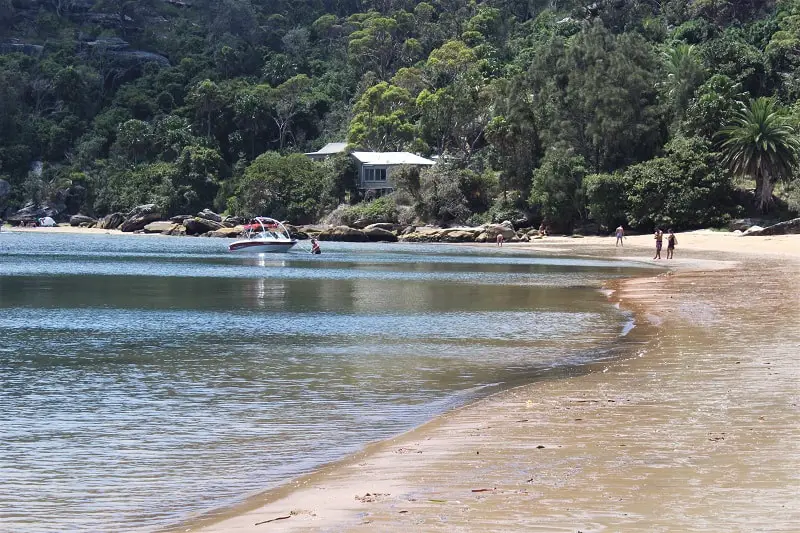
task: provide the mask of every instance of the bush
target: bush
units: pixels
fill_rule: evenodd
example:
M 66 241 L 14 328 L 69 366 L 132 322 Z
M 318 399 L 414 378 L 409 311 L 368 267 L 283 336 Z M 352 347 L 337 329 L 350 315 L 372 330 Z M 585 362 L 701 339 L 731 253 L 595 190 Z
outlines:
M 583 220 L 585 216 L 585 205 L 583 183 L 583 179 L 586 174 L 586 167 L 584 158 L 579 155 L 574 155 L 571 150 L 564 150 L 555 148 L 547 151 L 539 168 L 534 171 L 531 192 L 529 200 L 532 206 L 539 211 L 542 216 L 557 228 L 569 230 L 575 220 Z
M 350 206 L 341 206 L 326 217 L 326 222 L 335 225 L 351 225 L 360 220 L 365 221 L 370 224 L 379 222 L 396 223 L 399 221 L 399 211 L 394 199 L 390 196 L 384 196 L 369 202 L 363 202 Z
M 613 174 L 595 174 L 587 176 L 584 180 L 584 185 L 590 217 L 607 228 L 612 228 L 626 221 L 626 209 L 628 205 L 627 196 L 627 184 L 623 175 L 619 173 Z
M 627 185 L 627 217 L 630 225 L 643 229 L 651 229 L 656 226 L 682 229 L 725 225 L 738 211 L 730 178 L 724 166 L 720 164 L 716 155 L 710 152 L 708 142 L 698 137 L 688 138 L 676 138 L 667 145 L 665 155 L 628 168 L 623 177 Z

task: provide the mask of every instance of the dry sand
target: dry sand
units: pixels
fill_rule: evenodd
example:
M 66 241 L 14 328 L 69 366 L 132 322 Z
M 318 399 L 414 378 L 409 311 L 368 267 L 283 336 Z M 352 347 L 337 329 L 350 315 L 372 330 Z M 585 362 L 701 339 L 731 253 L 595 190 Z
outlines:
M 800 531 L 800 373 L 796 359 L 800 353 L 800 273 L 800 236 L 765 238 L 710 232 L 681 233 L 672 273 L 611 284 L 613 300 L 637 313 L 638 327 L 624 340 L 627 357 L 589 368 L 583 374 L 508 390 L 449 413 L 405 435 L 372 446 L 360 454 L 253 498 L 243 505 L 181 526 L 180 531 L 226 532 L 267 531 L 577 531 L 703 531 Z M 570 254 L 650 260 L 652 236 L 628 237 L 625 248 L 615 249 L 613 238 L 549 238 L 524 246 Z
M 182 524 L 176 531 L 230 532 L 315 531 L 426 531 L 659 532 L 800 531 L 800 243 L 800 236 L 742 237 L 712 231 L 679 234 L 675 261 L 668 262 L 673 271 L 655 277 L 610 283 L 613 301 L 637 314 L 637 328 L 621 342 L 626 356 L 612 362 L 594 365 L 577 375 L 511 389 L 449 413 L 405 435 L 370 446 L 361 453 L 248 500 L 245 504 Z M 652 235 L 626 238 L 624 248 L 614 248 L 614 238 L 548 238 L 531 244 L 506 246 L 558 253 L 650 261 L 653 251 Z

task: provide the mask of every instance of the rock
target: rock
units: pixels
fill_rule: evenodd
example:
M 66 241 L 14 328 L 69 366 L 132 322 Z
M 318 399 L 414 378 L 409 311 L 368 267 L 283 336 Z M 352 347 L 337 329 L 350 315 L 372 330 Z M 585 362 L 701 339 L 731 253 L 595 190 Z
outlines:
M 754 236 L 767 236 L 793 234 L 800 234 L 800 218 L 797 218 L 782 222 L 769 226 L 765 228 L 755 229 L 758 226 L 754 226 L 747 230 L 743 235 Z
M 417 231 L 399 236 L 399 240 L 403 242 L 438 242 L 440 239 L 442 230 L 437 228 L 417 228 Z
M 196 215 L 197 217 L 216 222 L 222 223 L 222 217 L 209 209 L 204 209 Z
M 227 227 L 223 227 L 210 233 L 209 235 L 210 237 L 225 238 L 235 238 L 241 236 L 242 230 L 243 229 L 240 225 L 238 228 L 236 227 L 231 228 Z
M 186 235 L 200 235 L 211 232 L 217 231 L 223 227 L 221 223 L 206 219 L 197 217 L 193 217 L 183 221 L 183 225 L 186 229 Z
M 290 236 L 294 239 L 300 240 L 304 240 L 309 238 L 308 234 L 304 232 L 298 228 L 290 224 L 284 223 L 284 227 L 289 231 Z
M 757 234 L 765 229 L 764 228 L 760 226 L 756 225 L 753 226 L 752 226 L 742 233 L 742 235 L 748 235 Z
M 146 204 L 135 207 L 127 214 L 125 220 L 120 227 L 120 230 L 124 232 L 132 232 L 142 230 L 145 226 L 151 222 L 157 221 L 161 219 L 161 213 L 155 204 Z
M 397 242 L 398 238 L 395 234 L 390 231 L 372 225 L 364 229 L 363 232 L 371 242 Z
M 55 219 L 61 211 L 56 206 L 50 205 L 40 205 L 29 203 L 12 215 L 8 217 L 8 222 L 19 223 L 38 223 L 38 220 L 42 218 L 49 217 Z
M 502 224 L 489 224 L 483 227 L 487 236 L 487 240 L 491 242 L 496 240 L 498 234 L 502 234 L 505 241 L 510 241 L 515 236 L 515 232 L 509 221 L 507 221 Z
M 184 220 L 191 218 L 193 218 L 192 215 L 177 215 L 172 217 L 168 220 L 170 221 L 177 224 L 182 224 Z
M 522 242 L 530 242 L 531 238 L 526 234 L 522 234 L 519 238 L 518 236 L 519 241 Z
M 97 220 L 91 217 L 84 215 L 77 214 L 70 217 L 69 222 L 70 226 L 78 226 L 89 227 L 87 226 L 83 226 L 83 224 L 90 224 L 95 225 L 97 222 Z
M 234 216 L 228 216 L 223 218 L 222 223 L 224 227 L 228 227 L 230 228 L 242 225 L 244 225 L 245 221 L 243 218 Z
M 144 233 L 152 234 L 154 233 L 171 234 L 176 228 L 176 226 L 180 226 L 182 225 L 169 221 L 157 221 L 146 224 L 143 229 Z
M 116 229 L 124 222 L 125 218 L 122 213 L 117 212 L 107 215 L 98 221 L 97 227 L 104 229 Z
M 322 231 L 318 236 L 319 240 L 324 241 L 362 242 L 368 241 L 369 237 L 361 229 L 353 228 L 346 226 L 338 226 Z
M 731 221 L 728 226 L 728 229 L 732 231 L 739 230 L 743 232 L 754 226 L 758 226 L 762 228 L 770 226 L 778 222 L 774 219 L 758 218 L 744 218 Z
M 400 235 L 407 235 L 415 232 L 417 227 L 413 226 L 407 226 L 402 230 L 397 233 Z
M 461 229 L 451 229 L 449 230 L 444 230 L 440 236 L 440 241 L 453 243 L 462 242 L 474 242 L 476 237 L 476 233 L 472 231 Z
M 368 230 L 376 228 L 388 231 L 394 231 L 397 225 L 393 223 L 374 223 L 376 224 L 371 224 L 363 228 L 364 230 Z
M 178 236 L 186 236 L 186 228 L 181 224 L 174 224 L 174 227 L 170 230 L 162 232 L 163 235 Z
M 482 232 L 475 238 L 475 242 L 482 243 L 489 241 L 489 238 L 487 233 L 486 232 Z

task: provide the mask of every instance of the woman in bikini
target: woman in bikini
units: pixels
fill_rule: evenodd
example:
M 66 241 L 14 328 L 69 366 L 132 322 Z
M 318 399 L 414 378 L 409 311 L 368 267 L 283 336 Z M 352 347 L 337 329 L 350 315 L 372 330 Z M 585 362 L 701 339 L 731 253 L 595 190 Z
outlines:
M 654 236 L 656 243 L 656 251 L 655 255 L 653 259 L 661 259 L 661 251 L 663 243 L 663 232 L 657 228 L 655 232 Z
M 677 240 L 674 234 L 672 229 L 669 229 L 667 238 L 668 242 L 667 251 L 667 259 L 672 259 L 674 255 L 674 251 Z

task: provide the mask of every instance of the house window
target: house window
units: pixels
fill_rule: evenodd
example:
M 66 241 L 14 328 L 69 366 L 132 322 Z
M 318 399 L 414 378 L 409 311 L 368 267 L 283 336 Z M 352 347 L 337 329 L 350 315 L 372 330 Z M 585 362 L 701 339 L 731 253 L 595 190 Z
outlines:
M 364 171 L 364 181 L 373 182 L 385 182 L 387 178 L 386 169 L 384 168 L 379 168 L 375 169 L 371 168 L 365 168 Z

